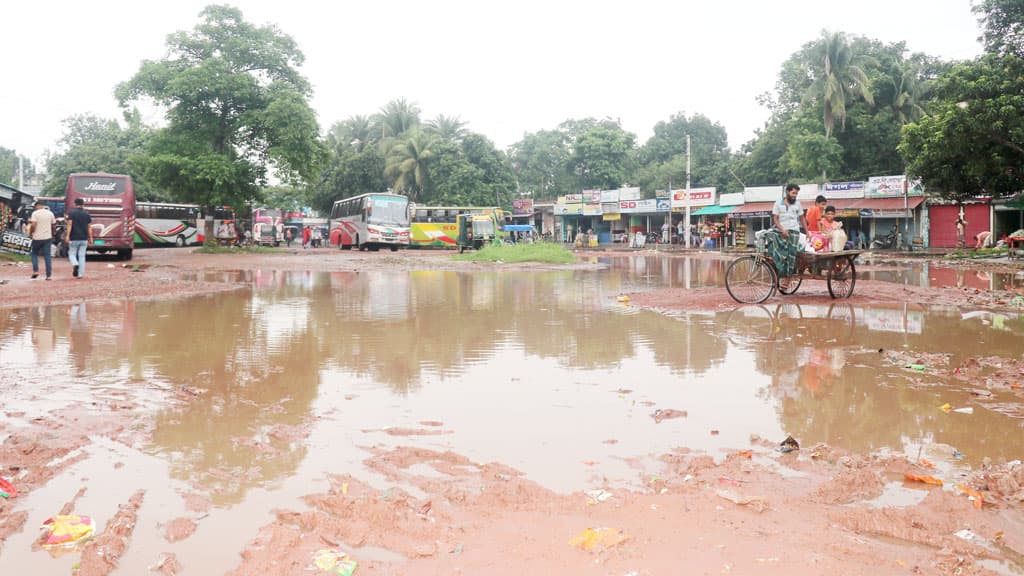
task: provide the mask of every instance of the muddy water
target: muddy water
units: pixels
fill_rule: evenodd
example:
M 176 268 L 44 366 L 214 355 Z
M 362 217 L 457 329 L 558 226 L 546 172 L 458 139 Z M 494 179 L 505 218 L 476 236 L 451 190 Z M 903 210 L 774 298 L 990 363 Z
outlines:
M 300 496 L 327 489 L 325 473 L 351 473 L 386 488 L 387 482 L 361 466 L 370 448 L 409 445 L 457 452 L 478 461 L 500 461 L 555 489 L 569 491 L 599 486 L 640 484 L 643 473 L 656 472 L 655 456 L 683 446 L 721 456 L 725 449 L 747 447 L 753 434 L 776 442 L 790 433 L 806 447 L 820 441 L 851 449 L 915 453 L 926 446 L 947 454 L 950 466 L 1024 457 L 1019 441 L 1024 415 L 1015 396 L 997 391 L 981 400 L 970 392 L 984 383 L 951 378 L 951 370 L 977 356 L 1018 357 L 1024 346 L 1024 321 L 1017 317 L 906 305 L 868 308 L 825 302 L 820 306 L 747 307 L 720 313 L 655 314 L 616 301 L 618 294 L 654 286 L 715 286 L 719 264 L 639 258 L 606 271 L 488 272 L 242 272 L 221 277 L 248 285 L 236 292 L 161 302 L 93 302 L 71 306 L 0 311 L 0 357 L 6 377 L 4 411 L 9 428 L 65 410 L 103 415 L 114 409 L 143 412 L 137 447 L 95 436 L 82 461 L 18 503 L 31 513 L 26 530 L 8 539 L 0 553 L 2 573 L 67 574 L 75 555 L 53 558 L 30 549 L 38 525 L 86 486 L 75 512 L 96 516 L 99 531 L 134 489 L 148 491 L 131 544 L 116 574 L 143 574 L 162 552 L 174 552 L 182 563 L 218 575 L 238 564 L 238 553 L 277 508 L 304 509 Z M 171 544 L 164 539 L 164 524 L 187 513 L 182 495 L 200 493 L 214 504 L 192 537 Z M 910 351 L 929 363 L 924 371 L 904 368 Z M 973 408 L 973 415 L 938 410 L 944 404 Z M 665 410 L 685 411 L 684 417 L 660 419 Z

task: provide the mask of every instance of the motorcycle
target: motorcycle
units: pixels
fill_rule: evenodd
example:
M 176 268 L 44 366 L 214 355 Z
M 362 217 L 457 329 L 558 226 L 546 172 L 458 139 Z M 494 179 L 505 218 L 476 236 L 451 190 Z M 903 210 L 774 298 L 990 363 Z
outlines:
M 872 241 L 871 248 L 874 249 L 893 249 L 898 247 L 899 243 L 899 235 L 898 230 L 895 226 L 892 231 L 883 238 L 876 238 Z

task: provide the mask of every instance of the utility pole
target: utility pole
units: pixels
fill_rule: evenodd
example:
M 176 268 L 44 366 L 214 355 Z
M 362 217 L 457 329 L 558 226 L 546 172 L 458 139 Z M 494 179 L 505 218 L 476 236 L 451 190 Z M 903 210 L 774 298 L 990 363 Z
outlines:
M 691 236 L 690 231 L 690 221 L 691 215 L 690 204 L 691 200 L 690 196 L 691 176 L 691 138 L 687 133 L 686 140 L 686 188 L 685 192 L 686 196 L 685 203 L 685 246 L 689 249 Z

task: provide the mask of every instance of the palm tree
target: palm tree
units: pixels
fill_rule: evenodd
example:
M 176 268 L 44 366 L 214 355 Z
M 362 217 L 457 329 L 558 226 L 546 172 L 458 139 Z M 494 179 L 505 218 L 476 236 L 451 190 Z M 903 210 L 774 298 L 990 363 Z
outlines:
M 429 167 L 434 158 L 433 145 L 438 141 L 436 136 L 416 130 L 408 134 L 406 138 L 395 141 L 387 155 L 384 174 L 386 179 L 392 182 L 392 190 L 407 194 L 413 202 L 419 199 L 427 187 L 429 178 Z
M 444 139 L 456 142 L 460 142 L 467 133 L 466 127 L 467 123 L 463 121 L 457 116 L 452 117 L 441 114 L 426 124 L 429 131 Z
M 841 128 L 845 130 L 845 124 L 847 104 L 855 97 L 861 97 L 869 104 L 873 104 L 870 82 L 861 64 L 868 60 L 855 54 L 845 33 L 822 31 L 822 37 L 812 51 L 813 57 L 811 64 L 812 83 L 805 95 L 805 101 L 809 99 L 821 100 L 824 110 L 824 123 L 826 138 L 830 137 L 836 120 L 840 121 Z
M 379 114 L 375 115 L 374 119 L 380 132 L 381 140 L 400 137 L 420 124 L 420 108 L 414 103 L 410 103 L 403 98 L 390 102 L 380 110 Z
M 376 142 L 378 133 L 374 128 L 372 121 L 369 117 L 362 115 L 352 116 L 341 122 L 336 123 L 332 126 L 327 135 L 327 141 L 330 147 L 337 151 L 350 147 L 358 152 L 363 150 L 369 145 Z
M 893 115 L 894 120 L 902 126 L 908 123 L 917 121 L 926 114 L 922 106 L 930 91 L 930 84 L 927 80 L 923 79 L 919 65 L 911 61 L 900 61 L 889 77 L 891 93 L 891 99 L 887 104 Z

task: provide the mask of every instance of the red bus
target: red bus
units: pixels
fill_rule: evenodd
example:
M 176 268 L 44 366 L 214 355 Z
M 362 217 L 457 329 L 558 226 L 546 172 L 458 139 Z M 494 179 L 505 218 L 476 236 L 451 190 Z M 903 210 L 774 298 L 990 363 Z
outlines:
M 84 208 L 92 217 L 93 242 L 87 248 L 103 254 L 109 251 L 116 251 L 119 258 L 128 260 L 132 258 L 134 242 L 136 210 L 136 200 L 133 182 L 130 176 L 126 175 L 99 173 L 74 173 L 69 176 L 65 198 L 66 208 L 73 209 L 77 198 L 83 198 Z

